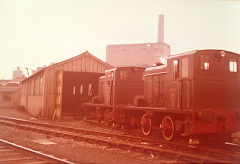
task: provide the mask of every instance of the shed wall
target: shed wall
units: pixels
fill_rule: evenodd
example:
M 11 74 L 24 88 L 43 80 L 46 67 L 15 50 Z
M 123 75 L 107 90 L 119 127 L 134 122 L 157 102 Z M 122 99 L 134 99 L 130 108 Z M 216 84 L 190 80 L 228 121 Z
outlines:
M 5 108 L 11 108 L 18 107 L 19 105 L 19 91 L 17 88 L 17 90 L 9 92 L 0 92 L 0 107 Z
M 38 116 L 42 111 L 43 105 L 42 107 L 43 97 L 43 73 L 39 73 L 39 74 L 33 76 L 27 80 L 23 81 L 20 86 L 20 105 L 25 107 L 29 113 L 35 116 Z
M 55 108 L 55 104 L 56 88 L 56 70 L 55 68 L 51 68 L 51 69 L 45 71 L 44 78 L 45 76 L 44 83 L 44 91 L 43 96 L 44 94 L 43 107 L 43 115 L 46 116 L 52 116 L 54 112 Z
M 39 116 L 41 115 L 42 107 L 42 96 L 29 96 L 28 99 L 28 109 L 29 113 L 35 116 Z
M 11 99 L 12 103 L 11 101 L 11 106 L 12 108 L 19 107 L 20 102 L 19 95 L 20 93 L 18 88 L 17 90 L 11 93 Z
M 57 73 L 59 70 L 71 72 L 83 72 L 100 73 L 104 73 L 106 69 L 109 69 L 110 67 L 103 64 L 98 61 L 90 56 L 86 55 L 85 55 L 78 58 L 60 63 L 57 64 L 46 69 L 44 75 L 45 79 L 44 84 L 44 100 L 43 115 L 51 117 L 54 113 L 56 109 L 56 105 L 57 85 L 56 87 L 57 81 Z
M 20 89 L 21 93 L 20 100 L 20 104 L 27 109 L 29 113 L 37 116 L 41 115 L 51 117 L 53 116 L 56 109 L 57 83 L 57 73 L 59 70 L 73 72 L 85 72 L 100 73 L 104 73 L 106 69 L 112 68 L 111 66 L 106 64 L 107 63 L 102 62 L 92 55 L 87 52 L 78 56 L 64 61 L 53 65 L 46 68 L 25 80 L 21 84 Z

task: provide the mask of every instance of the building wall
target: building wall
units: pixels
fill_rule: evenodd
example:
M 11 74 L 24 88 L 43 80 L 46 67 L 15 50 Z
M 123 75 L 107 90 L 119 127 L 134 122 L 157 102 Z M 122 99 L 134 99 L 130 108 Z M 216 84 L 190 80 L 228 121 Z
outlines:
M 5 108 L 14 108 L 19 106 L 19 91 L 17 88 L 17 90 L 9 92 L 0 92 L 0 107 Z
M 36 116 L 41 116 L 42 108 L 42 100 L 43 96 L 29 96 L 28 99 L 28 107 L 27 109 L 30 114 Z
M 11 107 L 11 93 L 1 92 L 0 93 L 0 107 L 4 107 L 9 108 Z
M 24 81 L 20 84 L 20 105 L 25 107 L 30 114 L 35 115 L 39 115 L 42 111 L 43 105 L 43 72 L 41 73 L 39 73 Z
M 56 100 L 55 102 L 56 90 L 56 79 L 57 69 L 53 67 L 52 68 L 45 71 L 44 76 L 44 90 L 43 97 L 44 95 L 43 106 L 43 116 L 52 116 L 55 110 L 55 106 Z
M 54 114 L 56 107 L 56 98 L 57 90 L 56 84 L 57 76 L 57 72 L 61 70 L 65 71 L 76 72 L 85 72 L 100 73 L 104 73 L 106 69 L 109 69 L 110 67 L 103 64 L 93 58 L 93 57 L 89 55 L 85 55 L 73 60 L 71 60 L 61 63 L 55 65 L 46 69 L 44 75 L 45 79 L 44 84 L 44 107 L 43 114 L 45 116 L 51 116 Z
M 26 108 L 30 114 L 37 116 L 43 116 L 52 117 L 56 109 L 57 83 L 57 75 L 58 71 L 84 72 L 104 73 L 106 69 L 112 68 L 109 64 L 105 64 L 95 57 L 87 52 L 84 53 L 78 56 L 50 66 L 33 75 L 21 83 L 20 88 L 21 93 L 20 98 L 20 104 Z
M 14 108 L 19 107 L 20 103 L 19 101 L 20 99 L 19 92 L 20 94 L 19 89 L 17 89 L 17 90 L 11 93 L 11 102 L 12 100 L 11 107 Z
M 21 92 L 20 94 L 20 103 L 19 101 L 20 105 L 21 106 L 27 107 L 26 106 L 26 100 L 27 96 L 25 96 L 21 95 Z
M 106 62 L 115 67 L 130 66 L 148 67 L 151 66 L 156 63 L 160 62 L 160 58 L 170 56 L 170 46 L 164 43 L 160 42 L 156 43 L 152 43 L 136 44 L 111 45 L 107 45 L 106 56 Z
M 20 67 L 17 67 L 17 69 L 13 71 L 12 75 L 12 79 L 15 80 L 19 78 L 23 78 L 24 76 L 23 72 L 20 70 Z

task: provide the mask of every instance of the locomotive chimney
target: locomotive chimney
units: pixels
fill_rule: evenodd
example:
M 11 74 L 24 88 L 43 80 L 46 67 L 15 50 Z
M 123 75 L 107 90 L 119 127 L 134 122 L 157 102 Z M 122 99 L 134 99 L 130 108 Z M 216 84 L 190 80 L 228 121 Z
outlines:
M 158 42 L 164 42 L 164 15 L 159 15 L 158 18 Z

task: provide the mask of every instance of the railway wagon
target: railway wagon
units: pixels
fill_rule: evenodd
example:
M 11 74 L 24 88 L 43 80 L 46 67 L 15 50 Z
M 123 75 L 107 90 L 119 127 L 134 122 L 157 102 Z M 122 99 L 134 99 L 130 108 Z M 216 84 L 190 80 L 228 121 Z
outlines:
M 164 65 L 148 68 L 144 72 L 144 96 L 140 96 L 138 93 L 132 96 L 132 102 L 128 104 L 119 102 L 115 102 L 111 107 L 104 102 L 100 105 L 95 104 L 95 109 L 101 109 L 109 112 L 100 114 L 97 112 L 100 118 L 109 122 L 119 123 L 123 125 L 128 125 L 140 127 L 144 135 L 150 135 L 153 130 L 159 131 L 165 140 L 171 140 L 177 135 L 203 137 L 216 137 L 225 140 L 229 139 L 232 133 L 240 130 L 240 104 L 239 97 L 240 95 L 239 54 L 222 50 L 198 50 L 171 56 L 166 59 L 167 63 Z M 104 97 L 111 96 L 109 95 L 124 97 L 121 93 L 113 92 L 103 92 Z M 115 78 L 113 73 L 113 83 L 117 83 L 118 78 Z M 125 68 L 115 68 L 120 71 Z M 130 94 L 131 90 L 126 90 Z M 134 79 L 130 82 L 133 83 Z

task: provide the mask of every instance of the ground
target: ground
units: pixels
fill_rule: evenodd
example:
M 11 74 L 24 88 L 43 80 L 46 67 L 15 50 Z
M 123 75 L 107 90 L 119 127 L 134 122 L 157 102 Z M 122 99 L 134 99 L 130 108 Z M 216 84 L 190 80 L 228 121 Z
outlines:
M 156 163 L 177 162 L 175 161 L 164 161 L 157 157 L 151 154 L 145 154 L 129 150 L 125 150 L 117 148 L 113 148 L 105 146 L 87 143 L 88 142 L 83 142 L 75 141 L 71 139 L 66 139 L 59 137 L 54 137 L 48 136 L 33 132 L 22 130 L 4 126 L 0 125 L 0 138 L 40 151 L 44 153 L 51 154 L 57 157 L 61 158 L 70 159 L 71 161 L 85 163 L 114 163 L 118 164 L 129 163 L 133 164 L 146 163 Z M 50 120 L 45 120 L 39 119 L 32 117 L 26 113 L 19 111 L 16 109 L 5 109 L 1 108 L 0 111 L 0 115 L 14 117 L 23 119 L 39 121 L 44 122 L 53 122 L 58 124 L 65 125 L 73 127 L 87 128 L 102 131 L 112 131 L 112 128 L 108 128 L 94 125 L 85 121 L 76 120 L 70 119 L 60 121 Z M 124 133 L 121 131 L 116 129 L 115 133 Z

